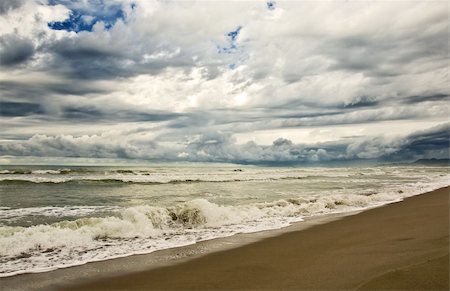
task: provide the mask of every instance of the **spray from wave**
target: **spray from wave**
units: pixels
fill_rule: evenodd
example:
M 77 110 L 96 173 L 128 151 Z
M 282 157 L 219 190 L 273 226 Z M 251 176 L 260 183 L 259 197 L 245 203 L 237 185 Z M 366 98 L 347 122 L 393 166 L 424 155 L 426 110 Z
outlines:
M 309 217 L 330 213 L 339 213 L 368 208 L 397 201 L 407 197 L 448 185 L 448 172 L 440 168 L 430 175 L 429 169 L 390 168 L 358 169 L 246 169 L 240 172 L 229 169 L 200 170 L 193 168 L 166 169 L 162 171 L 151 169 L 95 169 L 23 169 L 16 173 L 10 168 L 0 173 L 1 189 L 19 191 L 40 188 L 42 192 L 40 198 L 49 200 L 39 205 L 31 204 L 17 208 L 13 203 L 0 206 L 0 277 L 10 276 L 23 273 L 47 271 L 107 259 L 151 252 L 195 243 L 199 241 L 245 233 L 281 228 Z M 244 181 L 224 188 L 217 187 L 217 193 L 199 197 L 199 189 L 209 189 L 201 182 L 219 182 Z M 123 196 L 124 200 L 105 200 L 112 190 Z M 142 191 L 138 199 L 128 204 L 119 204 L 114 202 L 137 199 L 137 190 Z M 164 183 L 181 185 L 147 186 L 139 183 Z M 29 184 L 46 182 L 62 184 L 57 187 L 46 185 Z M 64 194 L 64 204 L 57 201 L 58 191 Z M 55 196 L 46 197 L 48 189 L 56 189 Z M 20 199 L 13 194 L 8 196 L 14 204 Z M 253 186 L 261 186 L 267 192 L 259 193 Z M 125 180 L 138 185 L 122 187 Z M 187 192 L 193 188 L 196 196 L 189 196 Z M 94 205 L 79 205 L 85 201 L 92 201 Z M 109 187 L 98 187 L 96 183 L 104 183 Z M 11 185 L 7 183 L 29 183 L 25 185 Z M 303 187 L 308 193 L 304 193 L 296 187 Z M 103 190 L 91 196 L 89 191 L 98 191 Z M 181 203 L 179 197 L 190 199 Z M 28 194 L 20 192 L 26 200 Z M 37 191 L 31 190 L 31 194 L 35 195 Z M 156 188 L 164 188 L 158 193 Z
M 383 204 L 400 200 L 398 196 L 380 193 L 368 195 L 338 195 L 303 197 L 297 197 L 269 202 L 263 202 L 237 206 L 218 205 L 203 199 L 196 199 L 169 207 L 156 207 L 144 205 L 118 209 L 109 209 L 112 215 L 104 217 L 84 217 L 72 220 L 65 220 L 50 224 L 42 224 L 29 227 L 16 227 L 10 226 L 0 227 L 0 276 L 8 276 L 28 272 L 36 272 L 82 264 L 87 262 L 106 259 L 140 253 L 147 253 L 162 249 L 185 245 L 208 239 L 264 230 L 281 228 L 302 220 L 306 217 L 320 214 L 344 212 Z M 80 215 L 105 210 L 91 207 L 71 208 Z M 51 213 L 63 213 L 62 209 L 47 209 Z M 28 214 L 30 215 L 38 209 L 32 209 Z M 11 210 L 4 210 L 3 216 Z

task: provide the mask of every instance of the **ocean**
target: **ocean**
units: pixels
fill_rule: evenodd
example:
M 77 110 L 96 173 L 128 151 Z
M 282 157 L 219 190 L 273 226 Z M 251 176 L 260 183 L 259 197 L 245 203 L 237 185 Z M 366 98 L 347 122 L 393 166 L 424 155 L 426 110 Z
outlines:
M 215 164 L 209 165 L 169 165 L 155 166 L 90 167 L 46 166 L 0 166 L 0 277 L 12 276 L 17 274 L 48 271 L 108 259 L 152 252 L 159 250 L 192 244 L 200 241 L 246 233 L 282 228 L 310 217 L 334 213 L 342 213 L 379 206 L 442 187 L 450 184 L 449 167 L 413 166 L 391 166 L 336 168 L 281 168 Z

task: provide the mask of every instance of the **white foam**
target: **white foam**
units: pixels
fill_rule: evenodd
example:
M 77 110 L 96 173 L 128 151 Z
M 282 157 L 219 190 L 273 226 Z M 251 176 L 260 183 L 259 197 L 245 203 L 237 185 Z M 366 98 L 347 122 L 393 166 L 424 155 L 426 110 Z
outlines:
M 0 276 L 6 276 L 26 272 L 35 272 L 52 269 L 56 266 L 71 266 L 95 260 L 155 251 L 155 250 L 190 244 L 203 240 L 232 235 L 237 233 L 250 232 L 283 227 L 288 225 L 294 221 L 299 221 L 302 217 L 290 218 L 278 217 L 266 208 L 261 209 L 255 206 L 235 207 L 220 206 L 201 199 L 197 199 L 171 208 L 161 208 L 146 206 L 131 207 L 122 210 L 120 217 L 90 218 L 83 218 L 72 221 L 65 221 L 48 225 L 40 225 L 29 227 L 0 227 Z
M 48 225 L 38 225 L 30 227 L 0 227 L 0 277 L 29 272 L 40 272 L 101 260 L 141 253 L 147 253 L 162 249 L 185 245 L 208 239 L 228 236 L 238 233 L 245 233 L 285 227 L 308 216 L 351 211 L 378 206 L 449 185 L 450 181 L 448 174 L 424 175 L 420 182 L 408 183 L 392 180 L 377 191 L 365 188 L 359 193 L 355 190 L 338 189 L 332 192 L 321 191 L 316 194 L 289 193 L 289 197 L 284 194 L 282 199 L 266 202 L 255 202 L 242 205 L 219 205 L 205 199 L 195 199 L 168 207 L 144 205 L 122 208 L 115 206 L 42 207 L 15 209 L 0 208 L 0 218 L 10 220 L 20 216 L 41 215 L 53 217 L 80 217 L 73 220 L 62 221 Z M 332 175 L 325 170 L 320 174 L 315 169 L 305 172 L 293 170 L 289 171 L 267 170 L 266 172 L 246 174 L 246 178 L 260 175 L 260 178 L 306 175 L 323 176 Z M 118 214 L 105 217 L 82 217 L 104 211 L 114 211 Z M 235 177 L 236 173 L 216 174 L 208 175 L 203 173 L 203 179 L 214 179 L 219 176 Z M 367 169 L 366 172 L 377 173 L 384 175 L 390 174 L 389 170 Z M 348 170 L 343 174 L 350 177 L 361 176 L 356 170 Z M 356 182 L 365 183 L 374 181 L 357 178 Z M 396 176 L 405 172 L 399 169 L 400 173 L 390 173 Z M 351 178 L 347 178 L 349 185 L 354 182 Z M 174 174 L 157 176 L 166 176 L 172 179 Z M 195 176 L 190 172 L 189 177 Z M 177 173 L 180 178 L 183 174 Z
M 338 194 L 296 198 L 265 203 L 259 203 L 237 206 L 223 206 L 212 203 L 204 199 L 197 199 L 168 208 L 153 207 L 145 205 L 122 209 L 119 216 L 82 218 L 71 221 L 64 221 L 48 225 L 40 225 L 29 227 L 0 227 L 0 254 L 1 258 L 0 277 L 26 272 L 37 272 L 54 268 L 81 264 L 86 262 L 139 253 L 146 253 L 161 249 L 188 244 L 207 239 L 222 237 L 244 232 L 251 232 L 284 227 L 307 216 L 356 210 L 400 200 L 401 196 L 383 193 L 368 196 L 352 194 L 344 195 Z
M 218 169 L 206 172 L 188 171 L 168 171 L 132 170 L 111 170 L 103 171 L 97 170 L 87 171 L 66 169 L 50 170 L 42 169 L 29 172 L 26 170 L 5 170 L 0 177 L 0 181 L 19 181 L 37 183 L 64 183 L 74 181 L 113 181 L 129 183 L 168 183 L 191 182 L 222 182 L 245 181 L 264 181 L 288 179 L 298 179 L 316 177 L 330 178 L 343 177 L 349 177 L 351 174 L 340 171 L 326 171 L 315 169 L 310 169 L 306 171 L 302 169 L 272 169 L 268 170 L 256 169 L 247 169 L 243 171 L 238 171 Z
M 58 207 L 48 206 L 46 207 L 38 207 L 18 208 L 14 209 L 7 207 L 0 207 L 0 220 L 7 220 L 11 221 L 23 218 L 27 216 L 36 216 L 59 217 L 69 217 L 84 216 L 92 214 L 98 212 L 105 212 L 116 211 L 121 208 L 117 206 L 70 206 Z

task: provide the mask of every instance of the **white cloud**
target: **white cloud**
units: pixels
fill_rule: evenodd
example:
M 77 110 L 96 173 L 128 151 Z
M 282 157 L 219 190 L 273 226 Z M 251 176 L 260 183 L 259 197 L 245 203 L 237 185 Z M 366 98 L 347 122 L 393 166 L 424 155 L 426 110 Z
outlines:
M 270 144 L 279 137 L 285 137 L 297 144 L 308 144 L 346 141 L 346 136 L 359 135 L 366 140 L 379 135 L 389 128 L 386 138 L 398 133 L 406 134 L 448 120 L 448 6 L 442 2 L 344 2 L 278 1 L 275 10 L 268 10 L 264 1 L 175 1 L 118 0 L 99 2 L 61 0 L 59 5 L 47 5 L 45 1 L 30 1 L 3 10 L 7 12 L 0 18 L 0 51 L 3 68 L 0 72 L 0 102 L 9 108 L 17 103 L 26 103 L 24 113 L 18 107 L 2 114 L 2 122 L 5 126 L 0 139 L 8 143 L 8 148 L 19 139 L 29 139 L 30 143 L 48 141 L 61 147 L 48 154 L 93 156 L 88 146 L 79 152 L 81 145 L 102 144 L 101 148 L 110 149 L 101 141 L 106 135 L 127 157 L 160 158 L 165 151 L 160 149 L 153 155 L 139 146 L 147 141 L 167 145 L 170 159 L 187 158 L 236 160 L 243 159 L 257 160 L 257 154 L 280 161 L 293 155 L 288 151 L 271 151 Z M 109 28 L 107 21 L 97 21 L 92 30 L 79 32 L 51 29 L 47 23 L 67 20 L 71 9 L 84 12 L 81 19 L 86 24 L 95 22 L 96 17 L 113 17 L 119 6 L 123 15 L 114 20 Z M 181 145 L 218 131 L 237 140 L 229 143 L 188 151 Z M 352 145 L 360 159 L 386 155 L 389 149 L 362 142 Z M 296 151 L 307 160 L 323 160 L 333 156 L 328 149 Z M 124 139 L 121 133 L 140 129 L 145 129 Z M 235 31 L 234 37 L 226 34 Z

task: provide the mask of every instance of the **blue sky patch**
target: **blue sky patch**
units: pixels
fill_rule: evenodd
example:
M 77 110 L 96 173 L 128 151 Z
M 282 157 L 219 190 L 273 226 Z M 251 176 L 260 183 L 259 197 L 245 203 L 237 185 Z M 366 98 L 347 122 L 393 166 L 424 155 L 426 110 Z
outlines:
M 228 59 L 230 62 L 227 69 L 234 70 L 238 67 L 244 62 L 248 59 L 248 55 L 245 52 L 243 45 L 237 43 L 240 33 L 243 27 L 241 26 L 237 26 L 236 29 L 231 31 L 226 34 L 228 45 L 224 46 L 217 45 L 217 50 L 219 54 L 224 54 L 232 56 Z
M 94 25 L 98 22 L 103 22 L 106 29 L 110 29 L 119 19 L 125 20 L 125 13 L 122 9 L 122 6 L 117 4 L 107 5 L 103 0 L 99 1 L 87 1 L 89 2 L 58 0 L 51 0 L 48 4 L 53 5 L 62 4 L 71 10 L 69 18 L 63 21 L 48 22 L 48 27 L 55 30 L 62 30 L 78 32 L 83 31 L 92 31 Z
M 236 45 L 237 38 L 242 28 L 242 26 L 238 26 L 234 31 L 229 32 L 226 34 L 228 42 L 228 46 L 224 47 L 220 46 L 217 46 L 218 52 L 220 54 L 224 53 L 229 54 L 237 52 L 238 48 L 237 43 Z
M 234 41 L 235 43 L 237 36 L 238 38 L 239 33 L 242 28 L 242 26 L 238 26 L 236 30 L 234 31 L 229 32 L 227 35 L 229 39 L 229 41 L 233 43 Z

